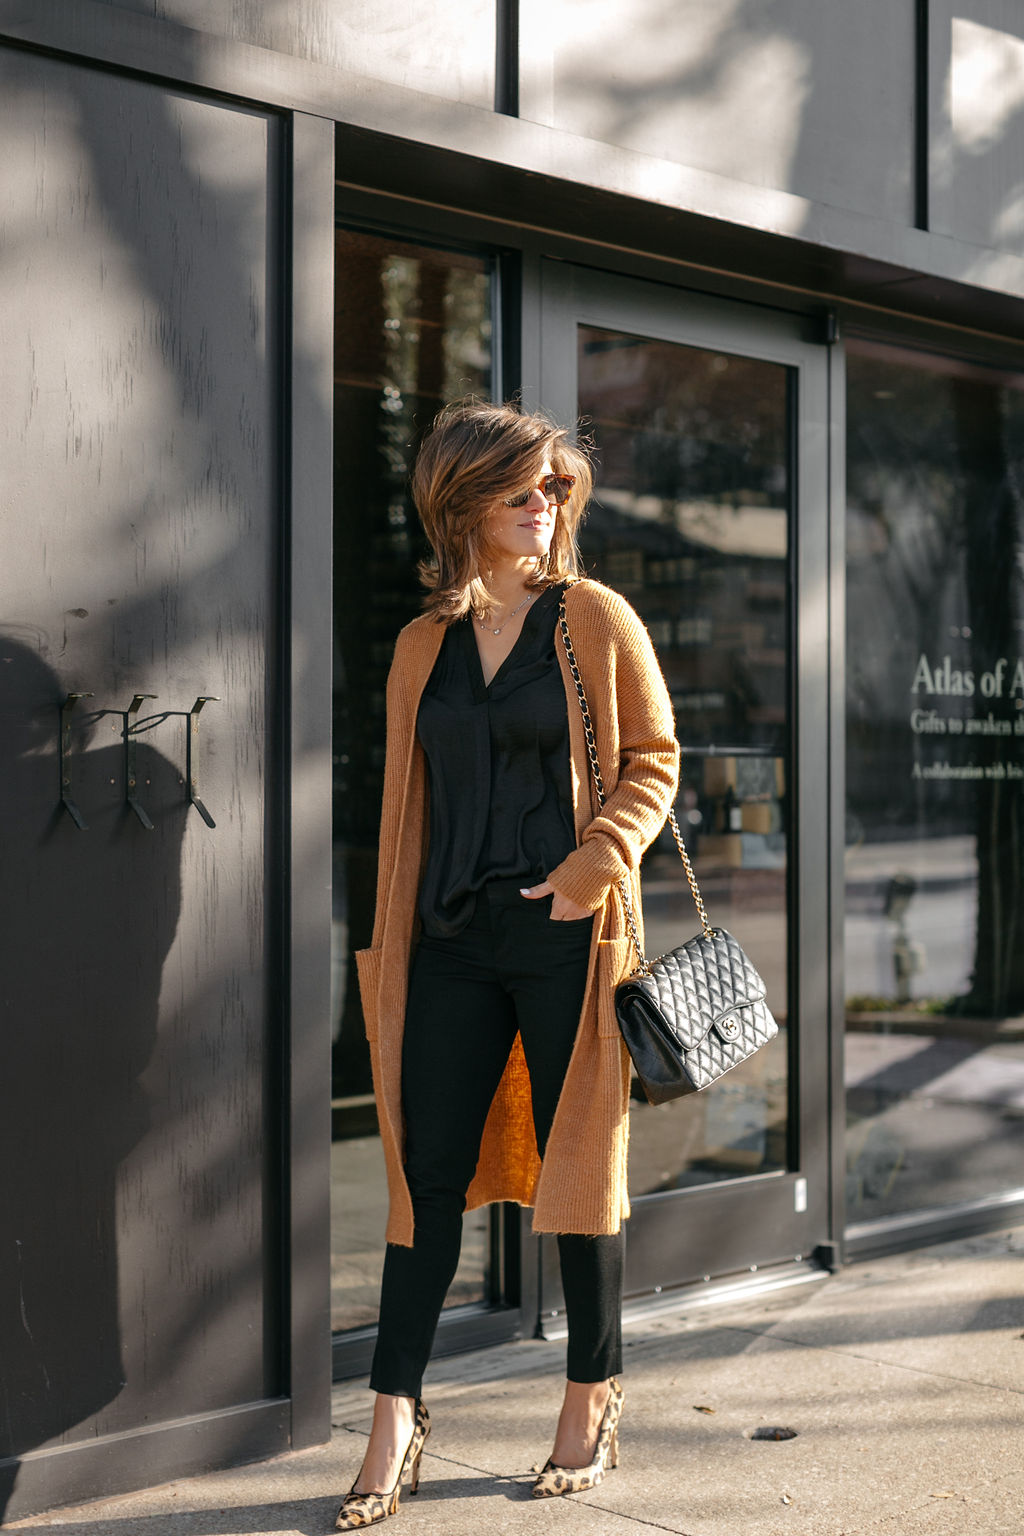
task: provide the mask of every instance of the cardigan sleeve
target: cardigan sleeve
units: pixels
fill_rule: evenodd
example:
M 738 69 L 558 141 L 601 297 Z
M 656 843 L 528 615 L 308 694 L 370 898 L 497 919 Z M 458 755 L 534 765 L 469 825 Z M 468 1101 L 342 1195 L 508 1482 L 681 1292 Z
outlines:
M 639 865 L 643 853 L 662 827 L 676 793 L 679 753 L 670 698 L 648 632 L 631 606 L 617 594 L 609 594 L 610 641 L 608 696 L 617 715 L 619 746 L 619 777 L 599 814 L 584 829 L 579 846 L 547 876 L 551 885 L 574 903 L 595 910 L 600 907 L 612 885 Z M 597 702 L 588 686 L 588 702 L 596 717 Z
M 382 942 L 392 874 L 396 860 L 403 793 L 402 777 L 408 759 L 409 733 L 413 726 L 409 697 L 405 634 L 403 630 L 398 636 L 386 686 L 386 731 L 385 764 L 378 856 L 378 871 L 372 948 L 379 947 Z

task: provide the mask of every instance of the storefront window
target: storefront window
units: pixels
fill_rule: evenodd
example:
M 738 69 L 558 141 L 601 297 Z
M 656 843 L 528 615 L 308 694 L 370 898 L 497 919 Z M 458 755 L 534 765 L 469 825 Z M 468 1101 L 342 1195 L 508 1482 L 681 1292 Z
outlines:
M 385 682 L 397 631 L 420 611 L 422 594 L 416 575 L 417 560 L 428 551 L 408 494 L 408 477 L 420 435 L 444 401 L 471 393 L 487 399 L 491 392 L 490 264 L 482 258 L 341 230 L 336 236 L 334 792 L 332 1003 L 334 1030 L 332 1073 L 332 1319 L 335 1330 L 375 1324 L 386 1209 L 386 1189 L 353 952 L 371 943 L 385 740 Z M 462 1260 L 447 1302 L 452 1305 L 484 1299 L 488 1292 L 489 1226 L 485 1212 L 466 1218 Z
M 712 921 L 736 933 L 762 971 L 781 1031 L 776 1041 L 703 1093 L 655 1107 L 635 1095 L 631 1115 L 630 1192 L 634 1198 L 786 1168 L 789 1112 L 787 969 L 789 566 L 789 390 L 785 365 L 588 326 L 578 327 L 579 409 L 597 450 L 596 492 L 580 540 L 587 571 L 621 591 L 644 618 L 667 679 L 683 751 L 677 812 Z M 656 956 L 698 930 L 697 913 L 668 826 L 643 858 L 643 888 L 647 951 Z
M 1024 376 L 852 340 L 848 368 L 848 469 L 846 978 L 847 1206 L 851 1223 L 967 1200 L 1022 1186 L 1021 1139 L 1024 1128 L 1024 458 Z

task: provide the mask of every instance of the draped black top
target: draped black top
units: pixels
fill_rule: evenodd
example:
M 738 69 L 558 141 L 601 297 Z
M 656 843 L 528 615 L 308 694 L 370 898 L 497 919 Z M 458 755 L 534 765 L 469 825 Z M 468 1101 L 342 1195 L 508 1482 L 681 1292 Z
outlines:
M 547 588 L 528 608 L 517 642 L 486 686 L 470 615 L 449 625 L 419 706 L 416 730 L 427 760 L 430 810 L 428 858 L 419 896 L 419 911 L 424 935 L 450 937 L 467 925 L 475 909 L 477 892 L 488 879 L 521 877 L 524 885 L 537 884 L 576 847 L 571 787 L 567 700 L 557 657 L 557 613 L 562 585 Z

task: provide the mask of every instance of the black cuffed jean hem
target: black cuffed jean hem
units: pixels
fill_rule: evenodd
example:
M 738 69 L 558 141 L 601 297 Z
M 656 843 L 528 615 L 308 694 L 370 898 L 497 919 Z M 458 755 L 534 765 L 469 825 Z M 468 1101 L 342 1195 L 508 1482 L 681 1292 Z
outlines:
M 385 1256 L 378 1335 L 370 1382 L 373 1391 L 419 1398 L 441 1308 L 458 1266 L 466 1192 L 475 1172 L 485 1120 L 518 1032 L 529 1069 L 536 1143 L 542 1157 L 575 1041 L 585 987 L 594 917 L 559 923 L 550 919 L 551 898 L 533 901 L 519 895 L 520 880 L 497 880 L 482 887 L 471 923 L 450 939 L 421 938 L 411 964 L 403 1048 L 402 1081 L 406 1172 L 414 1213 L 414 1246 L 388 1245 Z M 601 1381 L 621 1370 L 621 1306 L 624 1234 L 611 1235 L 562 1234 L 557 1238 L 569 1333 L 567 1379 L 583 1383 Z

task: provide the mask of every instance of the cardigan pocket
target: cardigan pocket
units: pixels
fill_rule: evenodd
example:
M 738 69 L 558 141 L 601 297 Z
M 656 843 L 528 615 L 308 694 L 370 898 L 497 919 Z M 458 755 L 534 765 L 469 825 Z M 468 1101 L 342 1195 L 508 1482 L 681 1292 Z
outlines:
M 597 948 L 597 980 L 598 988 L 597 1033 L 599 1037 L 609 1038 L 618 1036 L 620 1032 L 615 1010 L 615 987 L 629 973 L 632 948 L 631 939 L 627 936 L 606 940 L 599 940 Z
M 369 1041 L 376 1040 L 378 1033 L 378 1002 L 382 955 L 382 948 L 368 948 L 355 951 L 355 956 L 366 1035 Z

